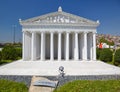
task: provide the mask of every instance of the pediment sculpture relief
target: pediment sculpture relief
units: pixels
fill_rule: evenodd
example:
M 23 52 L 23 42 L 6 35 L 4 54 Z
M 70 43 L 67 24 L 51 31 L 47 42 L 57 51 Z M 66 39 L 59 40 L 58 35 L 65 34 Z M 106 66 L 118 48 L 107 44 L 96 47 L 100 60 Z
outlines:
M 39 19 L 33 22 L 41 23 L 45 22 L 46 23 L 77 23 L 77 20 L 76 20 L 72 18 L 60 15 L 56 16 L 49 16 L 43 19 Z

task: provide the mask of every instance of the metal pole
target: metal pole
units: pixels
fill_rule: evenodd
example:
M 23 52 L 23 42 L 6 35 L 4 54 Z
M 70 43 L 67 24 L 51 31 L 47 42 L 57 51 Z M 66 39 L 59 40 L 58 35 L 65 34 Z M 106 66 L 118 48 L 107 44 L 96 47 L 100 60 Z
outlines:
M 13 25 L 13 44 L 15 44 L 15 29 L 16 25 Z

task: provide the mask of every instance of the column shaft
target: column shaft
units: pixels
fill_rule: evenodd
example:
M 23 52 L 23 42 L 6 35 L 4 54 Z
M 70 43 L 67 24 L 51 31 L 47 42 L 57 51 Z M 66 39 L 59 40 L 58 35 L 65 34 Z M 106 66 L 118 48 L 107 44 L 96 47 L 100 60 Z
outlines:
M 41 35 L 41 60 L 45 60 L 45 33 L 42 32 Z
M 77 60 L 79 59 L 79 55 L 78 42 L 78 33 L 75 33 L 75 42 L 74 55 L 74 59 Z
M 84 45 L 82 55 L 83 53 L 83 59 L 86 60 L 87 60 L 87 33 L 85 31 L 84 35 L 83 40 Z
M 50 60 L 54 60 L 54 33 L 51 33 L 50 36 Z
M 58 33 L 58 60 L 61 60 L 61 33 Z
M 93 60 L 96 60 L 96 33 L 93 33 Z
M 93 36 L 91 32 L 90 37 L 90 60 L 94 59 L 93 58 Z
M 66 60 L 69 60 L 69 33 L 66 33 L 66 58 L 65 56 Z
M 25 60 L 25 45 L 26 47 L 25 42 L 25 32 L 23 32 L 23 42 L 22 49 L 23 47 L 22 52 L 22 59 Z
M 32 34 L 32 38 L 31 49 L 31 60 L 36 60 L 36 33 L 33 32 Z

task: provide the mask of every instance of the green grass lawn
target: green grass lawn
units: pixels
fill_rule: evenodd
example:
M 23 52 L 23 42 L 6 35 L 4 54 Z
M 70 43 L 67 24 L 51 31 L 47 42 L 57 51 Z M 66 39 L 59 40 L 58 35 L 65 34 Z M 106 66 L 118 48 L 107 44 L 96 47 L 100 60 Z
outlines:
M 56 92 L 120 92 L 120 80 L 103 80 L 105 81 L 101 80 L 75 80 L 77 81 L 69 82 L 60 87 L 53 91 Z
M 24 83 L 20 83 L 12 81 L 6 80 L 1 80 L 0 78 L 0 92 L 28 92 L 28 88 L 27 87 Z

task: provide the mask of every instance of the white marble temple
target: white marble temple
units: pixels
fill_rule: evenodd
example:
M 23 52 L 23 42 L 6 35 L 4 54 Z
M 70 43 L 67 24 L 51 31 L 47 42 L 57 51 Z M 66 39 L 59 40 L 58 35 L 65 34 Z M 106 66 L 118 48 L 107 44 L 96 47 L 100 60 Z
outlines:
M 68 60 L 66 61 L 73 60 L 96 60 L 96 29 L 99 24 L 99 22 L 97 21 L 95 22 L 85 18 L 68 13 L 64 12 L 61 7 L 59 7 L 57 12 L 55 12 L 43 15 L 25 20 L 19 20 L 21 25 L 22 25 L 23 39 L 23 57 L 22 57 L 25 62 L 25 60 L 30 61 L 30 60 L 34 61 L 39 60 L 43 61 L 48 60 Z

